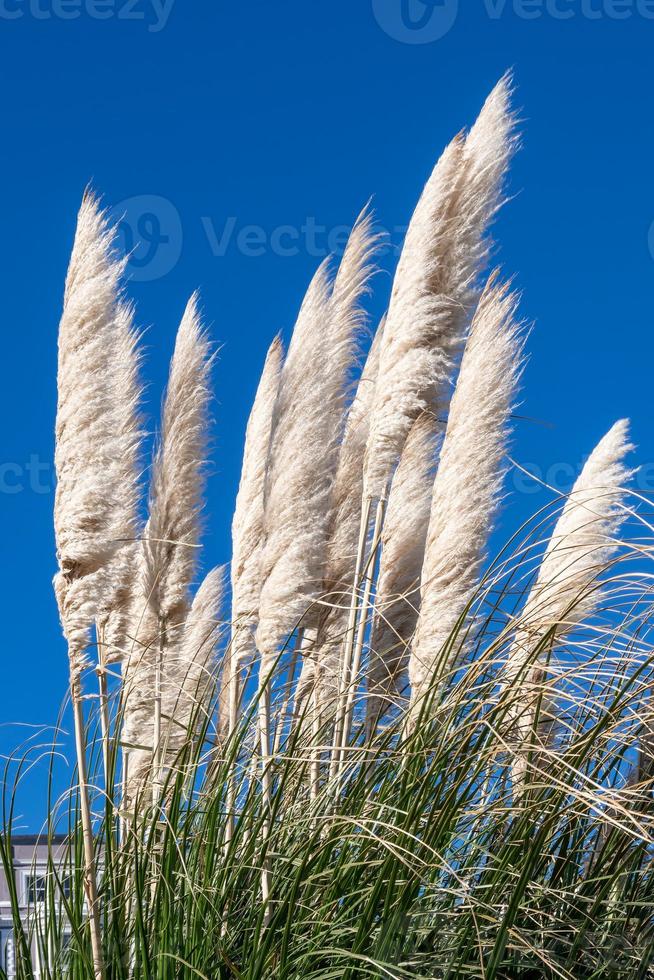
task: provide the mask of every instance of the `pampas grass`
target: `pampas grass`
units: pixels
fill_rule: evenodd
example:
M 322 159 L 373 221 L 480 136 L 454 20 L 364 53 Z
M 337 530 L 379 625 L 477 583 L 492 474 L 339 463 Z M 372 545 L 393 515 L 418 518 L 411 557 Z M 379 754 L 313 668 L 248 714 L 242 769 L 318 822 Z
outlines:
M 197 589 L 183 627 L 171 656 L 164 702 L 164 717 L 169 725 L 164 756 L 175 758 L 179 755 L 185 742 L 197 727 L 200 731 L 211 724 L 210 714 L 214 691 L 218 683 L 221 666 L 218 649 L 222 629 L 225 592 L 225 569 L 219 566 L 208 573 Z
M 282 373 L 274 414 L 269 468 L 265 496 L 263 575 L 257 643 L 263 655 L 272 655 L 284 637 L 300 624 L 317 625 L 318 611 L 314 604 L 322 592 L 334 481 L 345 417 L 347 385 L 358 337 L 363 325 L 359 304 L 371 274 L 370 260 L 376 245 L 371 216 L 365 211 L 353 228 L 332 290 L 325 263 L 317 270 L 300 311 Z
M 269 462 L 265 488 L 264 519 L 264 542 L 261 561 L 262 583 L 259 604 L 259 622 L 256 634 L 257 646 L 262 655 L 262 672 L 267 673 L 285 636 L 294 630 L 308 611 L 320 590 L 322 553 L 331 479 L 329 449 L 333 435 L 325 421 L 333 399 L 341 400 L 343 378 L 331 378 L 324 369 L 330 290 L 327 267 L 324 263 L 315 274 L 302 305 L 280 378 L 279 392 L 274 410 Z
M 202 328 L 198 307 L 198 298 L 194 294 L 187 304 L 177 335 L 162 414 L 160 439 L 152 469 L 148 522 L 144 534 L 144 576 L 143 591 L 163 630 L 182 621 L 188 607 L 190 585 L 197 569 L 208 440 L 208 408 L 212 395 L 210 387 L 211 360 L 209 342 Z
M 508 713 L 518 750 L 514 771 L 514 785 L 518 791 L 526 779 L 527 759 L 533 741 L 541 742 L 537 728 L 537 716 L 541 718 L 540 729 L 549 729 L 547 661 L 552 650 L 574 627 L 590 617 L 602 601 L 603 593 L 600 575 L 620 548 L 619 532 L 630 512 L 625 497 L 625 488 L 633 472 L 624 464 L 625 457 L 634 447 L 628 442 L 628 421 L 620 420 L 614 424 L 592 452 L 571 491 L 545 551 L 537 576 L 517 623 L 516 635 L 505 665 L 505 686 L 511 693 L 512 700 Z
M 460 135 L 454 139 L 436 165 L 412 217 L 397 268 L 380 355 L 380 371 L 386 382 L 377 388 L 366 457 L 365 492 L 371 498 L 385 497 L 388 485 L 413 420 L 423 411 L 442 412 L 448 401 L 447 390 L 463 340 L 466 319 L 474 304 L 478 278 L 488 253 L 487 229 L 501 202 L 504 177 L 514 146 L 514 120 L 510 107 L 510 79 L 503 78 L 488 99 L 476 123 L 466 140 Z
M 104 974 L 90 808 L 88 799 L 81 680 L 93 623 L 121 615 L 121 578 L 136 530 L 137 487 L 136 472 L 139 437 L 137 409 L 140 394 L 137 377 L 138 357 L 130 310 L 122 303 L 119 286 L 124 265 L 114 256 L 114 234 L 94 195 L 86 193 L 80 209 L 65 290 L 64 307 L 59 330 L 59 355 L 55 461 L 57 480 L 54 520 L 59 570 L 55 579 L 55 592 L 68 645 L 85 854 L 85 886 L 91 921 L 94 973 L 97 978 Z
M 130 799 L 136 798 L 152 763 L 157 773 L 166 763 L 161 751 L 168 733 L 162 731 L 162 708 L 164 698 L 168 697 L 167 660 L 174 660 L 175 645 L 189 608 L 190 590 L 198 565 L 208 434 L 208 407 L 211 396 L 209 384 L 211 357 L 208 339 L 202 328 L 195 294 L 188 303 L 178 330 L 162 412 L 161 431 L 152 467 L 148 518 L 138 559 L 137 590 L 134 603 L 132 630 L 133 641 L 123 667 L 124 693 L 122 712 L 123 722 L 123 742 L 128 751 L 129 775 L 127 794 Z M 153 783 L 153 792 L 157 797 L 160 781 L 158 776 Z
M 370 644 L 370 657 L 367 669 L 366 720 L 368 733 L 372 734 L 389 709 L 400 705 L 407 685 L 405 676 L 408 663 L 408 649 L 416 627 L 420 602 L 420 587 L 436 466 L 436 420 L 429 414 L 418 418 L 411 429 L 391 485 L 387 512 L 382 535 L 382 547 Z
M 264 540 L 264 496 L 274 410 L 279 388 L 279 381 L 283 358 L 282 342 L 278 336 L 269 348 L 247 427 L 241 476 L 232 525 L 232 551 L 231 574 L 232 604 L 231 642 L 223 675 L 219 726 L 223 733 L 230 733 L 235 727 L 238 698 L 238 677 L 242 662 L 254 659 L 256 652 L 254 636 L 258 623 L 259 602 L 262 583 L 261 563 Z
M 301 709 L 304 698 L 314 686 L 318 688 L 316 696 L 322 713 L 327 716 L 333 713 L 338 691 L 342 644 L 347 632 L 349 608 L 356 571 L 356 560 L 361 520 L 361 503 L 363 487 L 363 461 L 369 429 L 370 412 L 379 366 L 379 351 L 384 325 L 383 320 L 375 334 L 359 380 L 354 398 L 348 412 L 330 499 L 330 520 L 327 540 L 324 585 L 324 606 L 321 613 L 318 635 L 310 658 L 304 658 L 298 686 L 298 709 Z
M 55 461 L 57 480 L 54 521 L 60 572 L 55 586 L 63 627 L 68 641 L 72 675 L 78 677 L 85 666 L 91 625 L 113 611 L 121 570 L 114 561 L 134 543 L 138 495 L 136 479 L 139 436 L 137 409 L 140 393 L 137 377 L 138 356 L 130 309 L 121 301 L 120 288 L 123 265 L 114 255 L 114 233 L 94 196 L 87 192 L 81 205 L 66 284 L 64 306 L 59 331 L 59 358 Z
M 231 596 L 221 568 L 200 576 L 211 351 L 192 298 L 177 337 L 150 480 L 148 523 L 142 528 L 138 355 L 133 311 L 123 298 L 111 230 L 92 196 L 83 201 L 66 289 L 60 339 L 56 521 L 59 570 L 55 585 L 70 656 L 78 773 L 69 795 L 48 797 L 48 834 L 64 826 L 69 846 L 50 849 L 43 910 L 22 922 L 16 889 L 10 895 L 19 979 L 215 977 L 222 980 L 487 978 L 556 977 L 571 980 L 646 979 L 654 958 L 651 923 L 653 821 L 651 808 L 652 542 L 646 502 L 627 491 L 627 425 L 616 424 L 588 460 L 550 536 L 548 507 L 503 542 L 497 524 L 524 345 L 515 296 L 495 273 L 482 285 L 491 247 L 488 228 L 505 195 L 504 177 L 515 142 L 509 78 L 496 86 L 471 131 L 454 139 L 434 170 L 412 220 L 393 283 L 389 312 L 359 370 L 377 238 L 368 209 L 357 220 L 338 271 L 323 263 L 310 283 L 285 359 L 278 339 L 269 350 L 250 418 L 232 531 Z M 7 760 L 0 861 L 14 882 L 12 836 L 23 772 L 32 769 L 30 747 L 23 758 Z M 81 700 L 94 624 L 100 653 L 100 700 Z M 56 732 L 49 766 L 56 773 L 64 735 Z M 114 785 L 122 751 L 122 786 Z
M 459 619 L 466 611 L 478 587 L 488 539 L 501 496 L 502 481 L 505 471 L 509 416 L 514 403 L 521 364 L 521 344 L 516 316 L 516 300 L 506 287 L 491 281 L 481 298 L 474 318 L 453 397 L 433 491 L 421 583 L 420 612 L 409 663 L 412 706 L 412 716 L 421 711 L 425 698 L 433 692 L 435 681 L 447 674 L 455 655 L 447 646 Z

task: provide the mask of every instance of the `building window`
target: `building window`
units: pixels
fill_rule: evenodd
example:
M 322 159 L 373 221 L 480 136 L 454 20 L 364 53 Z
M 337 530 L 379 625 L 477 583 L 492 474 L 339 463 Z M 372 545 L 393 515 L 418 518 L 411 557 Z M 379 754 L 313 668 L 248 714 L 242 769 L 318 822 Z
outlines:
M 40 902 L 44 902 L 46 898 L 46 875 L 35 875 L 31 874 L 26 876 L 26 896 L 28 904 L 36 904 Z

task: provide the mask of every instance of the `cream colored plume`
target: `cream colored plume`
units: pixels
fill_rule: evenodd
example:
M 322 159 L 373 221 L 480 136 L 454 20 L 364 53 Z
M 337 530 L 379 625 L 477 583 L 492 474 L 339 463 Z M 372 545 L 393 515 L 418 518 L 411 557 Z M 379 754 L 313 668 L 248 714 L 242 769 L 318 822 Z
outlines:
M 388 709 L 402 702 L 407 684 L 405 675 L 408 661 L 408 648 L 416 627 L 420 602 L 420 580 L 424 558 L 436 465 L 437 422 L 431 415 L 422 415 L 413 424 L 392 481 L 384 526 L 367 676 L 366 724 L 370 734 Z
M 459 245 L 465 252 L 465 256 L 458 259 L 462 269 L 469 270 L 473 287 L 474 277 L 483 271 L 492 248 L 492 239 L 485 234 L 505 199 L 505 183 L 507 172 L 518 143 L 515 131 L 516 119 L 511 107 L 512 77 L 508 72 L 492 90 L 465 141 L 463 174 L 461 178 L 460 199 L 457 204 L 457 214 Z M 472 298 L 476 298 L 476 289 Z
M 277 398 L 283 355 L 282 339 L 278 337 L 273 340 L 268 352 L 247 426 L 240 483 L 237 495 L 232 525 L 231 591 L 232 595 L 231 638 L 221 679 L 219 729 L 223 735 L 228 733 L 232 686 L 237 683 L 242 663 L 254 657 L 256 650 L 254 635 L 258 622 L 259 599 L 261 588 L 261 557 L 263 542 L 264 500 L 265 480 L 269 454 L 274 406 Z
M 189 300 L 178 331 L 162 413 L 161 433 L 152 468 L 148 521 L 144 534 L 144 571 L 143 594 L 164 629 L 182 621 L 188 608 L 189 589 L 197 568 L 207 456 L 211 361 L 209 340 L 202 328 L 195 295 Z
M 304 660 L 298 687 L 298 711 L 307 692 L 313 686 L 317 665 L 321 679 L 321 692 L 318 699 L 323 709 L 335 699 L 338 687 L 338 675 L 343 639 L 346 633 L 360 525 L 363 483 L 363 461 L 369 429 L 370 413 L 379 366 L 379 354 L 384 325 L 383 319 L 375 334 L 348 414 L 330 501 L 330 524 L 328 534 L 325 582 L 325 600 L 327 604 L 322 614 L 318 638 L 310 657 Z
M 505 683 L 510 686 L 522 677 L 526 686 L 539 671 L 539 663 L 532 663 L 535 648 L 549 633 L 552 641 L 561 640 L 569 631 L 597 608 L 602 599 L 602 591 L 598 584 L 598 577 L 619 547 L 618 533 L 629 512 L 625 504 L 625 485 L 634 472 L 625 466 L 624 458 L 633 447 L 628 441 L 628 420 L 619 420 L 606 434 L 590 456 L 567 499 L 541 562 L 539 572 L 518 621 L 516 636 L 505 669 Z
M 315 275 L 302 306 L 281 375 L 279 393 L 274 412 L 269 471 L 266 480 L 265 539 L 262 561 L 263 577 L 256 645 L 264 656 L 274 656 L 279 645 L 304 618 L 304 625 L 316 624 L 320 612 L 315 603 L 323 591 L 327 540 L 330 524 L 332 489 L 344 423 L 348 377 L 361 324 L 358 302 L 371 274 L 370 259 L 376 244 L 370 214 L 364 213 L 353 229 L 331 292 L 325 262 Z
M 170 765 L 186 740 L 193 734 L 193 730 L 205 725 L 220 666 L 215 652 L 223 631 L 222 613 L 225 593 L 225 567 L 218 567 L 209 572 L 197 590 L 176 647 L 171 655 L 165 680 L 164 701 L 164 719 L 169 728 L 164 766 Z
M 473 320 L 452 402 L 433 491 L 421 587 L 421 608 L 409 661 L 409 672 L 413 718 L 434 683 L 443 678 L 451 661 L 446 649 L 449 642 L 458 645 L 454 633 L 458 621 L 473 598 L 478 586 L 488 538 L 500 500 L 509 432 L 509 417 L 514 401 L 522 363 L 522 344 L 516 319 L 516 299 L 505 286 L 491 284 L 484 291 Z
M 129 752 L 129 772 L 128 797 L 133 799 L 149 771 L 154 743 L 156 674 L 158 661 L 161 665 L 162 705 L 175 678 L 175 654 L 189 606 L 190 588 L 197 569 L 207 453 L 211 358 L 209 342 L 201 326 L 196 297 L 192 296 L 186 308 L 177 335 L 162 412 L 161 430 L 152 468 L 148 521 L 143 535 L 143 547 L 137 558 L 137 582 L 131 606 L 131 633 L 128 654 L 123 663 L 123 743 Z
M 247 427 L 241 476 L 232 525 L 232 551 L 231 574 L 232 602 L 232 656 L 239 658 L 254 654 L 255 648 L 253 632 L 258 622 L 258 610 L 261 587 L 261 556 L 264 515 L 264 494 L 266 471 L 269 454 L 273 413 L 278 392 L 283 353 L 282 339 L 277 336 L 269 348 Z
M 130 636 L 130 619 L 138 571 L 138 556 L 142 531 L 139 515 L 142 435 L 140 413 L 142 390 L 139 377 L 139 370 L 141 358 L 138 346 L 139 337 L 133 327 L 132 307 L 121 303 L 116 316 L 116 383 L 120 393 L 116 400 L 117 427 L 124 439 L 125 447 L 122 458 L 116 462 L 123 470 L 121 495 L 125 512 L 131 514 L 130 522 L 133 529 L 133 540 L 128 540 L 119 548 L 110 565 L 110 587 L 103 602 L 98 621 L 104 647 L 103 658 L 104 663 L 122 662 L 128 654 L 132 640 Z
M 115 256 L 115 234 L 94 195 L 87 193 L 82 201 L 66 284 L 59 338 L 58 394 L 55 458 L 57 485 L 55 501 L 55 528 L 59 568 L 54 584 L 64 631 L 68 641 L 72 675 L 76 677 L 84 666 L 90 627 L 114 608 L 116 585 L 125 554 L 132 548 L 137 529 L 139 427 L 138 412 L 139 395 L 137 338 L 132 325 L 132 311 L 121 299 L 121 278 L 125 264 Z
M 357 387 L 356 394 L 348 413 L 331 498 L 331 517 L 327 550 L 326 581 L 328 591 L 333 592 L 335 602 L 344 599 L 347 606 L 351 589 L 358 541 L 363 489 L 363 462 L 369 431 L 371 410 L 375 395 L 375 387 L 379 371 L 380 348 L 384 329 L 383 319 L 375 334 Z
M 377 387 L 365 465 L 365 496 L 383 498 L 413 420 L 424 410 L 444 416 L 449 398 L 449 388 L 470 313 L 476 302 L 478 278 L 490 247 L 485 232 L 502 199 L 504 177 L 515 142 L 513 134 L 514 120 L 510 110 L 510 83 L 508 77 L 503 79 L 491 94 L 467 139 L 456 137 L 439 160 L 425 188 L 411 220 L 396 271 L 380 359 L 380 377 L 384 382 Z
M 320 581 L 321 545 L 325 534 L 330 473 L 325 468 L 324 449 L 331 437 L 326 424 L 328 399 L 332 392 L 327 390 L 324 370 L 330 293 L 327 264 L 323 263 L 315 274 L 303 302 L 282 371 L 273 418 L 269 465 L 266 480 L 264 520 L 264 540 L 261 562 L 262 584 L 256 642 L 263 656 L 273 656 L 281 640 L 293 630 L 306 612 Z

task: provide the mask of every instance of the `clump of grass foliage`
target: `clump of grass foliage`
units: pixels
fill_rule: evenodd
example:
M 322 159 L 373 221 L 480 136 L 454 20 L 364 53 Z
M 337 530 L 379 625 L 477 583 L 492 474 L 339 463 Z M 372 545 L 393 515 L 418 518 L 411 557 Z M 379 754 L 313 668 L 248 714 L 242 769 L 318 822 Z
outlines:
M 180 328 L 151 476 L 147 522 L 141 522 L 138 339 L 120 285 L 122 262 L 113 255 L 113 234 L 93 197 L 84 198 L 67 286 L 60 344 L 56 591 L 69 650 L 78 768 L 69 793 L 48 800 L 43 842 L 50 842 L 45 899 L 22 920 L 17 887 L 10 888 L 17 978 L 265 980 L 647 978 L 654 962 L 652 839 L 651 580 L 647 565 L 653 544 L 647 501 L 629 488 L 627 424 L 619 421 L 595 449 L 569 496 L 551 500 L 489 561 L 486 550 L 501 488 L 524 345 L 514 298 L 495 274 L 483 282 L 488 226 L 501 201 L 504 175 L 514 143 L 509 79 L 501 80 L 469 135 L 456 138 L 438 163 L 410 225 L 386 320 L 377 331 L 354 398 L 348 395 L 365 323 L 360 302 L 369 284 L 377 240 L 369 213 L 357 222 L 335 278 L 322 266 L 310 287 L 285 358 L 278 340 L 272 345 L 250 421 L 235 521 L 229 613 L 222 569 L 211 572 L 196 592 L 208 419 L 210 350 L 192 299 Z M 16 794 L 36 747 L 12 758 L 5 771 L 0 859 L 10 883 Z M 54 773 L 64 731 L 49 749 Z

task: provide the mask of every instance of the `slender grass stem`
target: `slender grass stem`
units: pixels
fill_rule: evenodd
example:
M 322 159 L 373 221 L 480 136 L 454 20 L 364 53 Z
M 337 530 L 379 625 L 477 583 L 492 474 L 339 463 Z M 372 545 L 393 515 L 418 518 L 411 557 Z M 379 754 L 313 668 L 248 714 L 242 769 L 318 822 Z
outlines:
M 362 503 L 358 545 L 349 611 L 347 630 L 345 635 L 339 673 L 339 685 L 333 735 L 333 744 L 330 762 L 330 780 L 334 779 L 339 770 L 341 744 L 347 706 L 347 694 L 350 681 L 351 666 L 354 644 L 359 602 L 359 586 L 364 562 L 372 504 L 371 498 L 365 498 Z
M 100 912 L 98 897 L 92 818 L 87 777 L 86 743 L 80 679 L 75 677 L 71 682 L 71 698 L 73 707 L 80 804 L 80 814 L 82 827 L 84 858 L 84 889 L 88 906 L 94 974 L 95 980 L 104 980 L 104 969 Z
M 98 682 L 103 761 L 105 792 L 111 794 L 110 761 L 110 725 L 109 702 L 106 666 L 106 657 L 104 631 L 102 627 L 96 624 L 96 628 L 98 663 L 96 670 Z
M 153 808 L 157 807 L 161 798 L 163 766 L 162 723 L 162 682 L 164 647 L 164 630 L 161 626 L 159 641 L 156 658 L 154 684 L 153 731 L 152 778 L 152 798 Z
M 350 680 L 346 694 L 346 704 L 340 753 L 339 768 L 339 775 L 342 774 L 345 761 L 345 754 L 351 731 L 352 725 L 354 701 L 359 675 L 370 607 L 370 601 L 377 564 L 377 558 L 380 545 L 385 513 L 386 502 L 383 498 L 378 501 L 376 509 L 369 557 L 365 570 L 363 585 L 363 593 L 350 672 Z
M 280 750 L 286 726 L 293 716 L 294 688 L 294 684 L 297 665 L 302 656 L 306 655 L 313 642 L 310 638 L 312 633 L 301 627 L 298 631 L 288 665 L 284 687 L 284 699 L 279 711 L 275 732 L 273 748 L 273 757 L 277 756 Z

